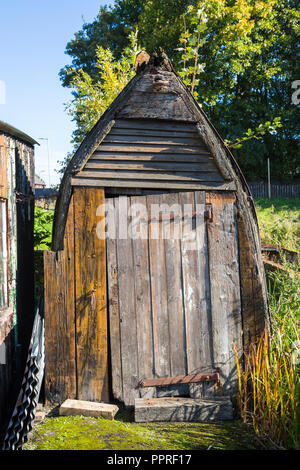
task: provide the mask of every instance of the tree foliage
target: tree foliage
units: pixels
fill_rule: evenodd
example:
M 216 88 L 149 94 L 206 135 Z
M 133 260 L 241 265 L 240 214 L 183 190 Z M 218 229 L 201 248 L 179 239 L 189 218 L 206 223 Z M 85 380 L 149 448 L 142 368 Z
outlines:
M 35 206 L 34 232 L 34 246 L 35 250 L 47 250 L 51 249 L 52 232 L 52 228 L 54 215 L 54 211 L 48 210 L 43 209 Z
M 130 45 L 125 48 L 119 60 L 114 57 L 110 49 L 105 49 L 101 46 L 96 46 L 95 57 L 95 68 L 97 71 L 97 75 L 94 80 L 90 74 L 82 69 L 77 70 L 71 68 L 72 77 L 69 84 L 74 88 L 73 99 L 67 106 L 70 114 L 75 122 L 77 126 L 73 134 L 73 142 L 76 146 L 80 143 L 87 133 L 96 123 L 104 112 L 114 100 L 134 75 L 134 62 L 138 51 L 137 34 L 133 32 L 129 34 Z
M 116 0 L 113 7 L 101 6 L 97 16 L 92 23 L 84 23 L 82 29 L 75 33 L 75 37 L 67 43 L 66 52 L 72 59 L 72 66 L 66 65 L 60 72 L 60 77 L 64 86 L 69 86 L 75 71 L 83 70 L 89 74 L 93 81 L 97 81 L 99 72 L 97 65 L 97 57 L 95 52 L 98 47 L 102 47 L 105 50 L 110 48 L 116 60 L 120 58 L 123 53 L 124 49 L 130 46 L 129 34 L 135 30 L 135 26 L 138 21 L 138 17 L 143 4 L 143 0 Z
M 248 179 L 266 176 L 267 169 L 266 160 L 270 158 L 272 177 L 292 178 L 300 173 L 298 119 L 299 108 L 291 103 L 292 82 L 300 77 L 300 68 L 296 53 L 300 31 L 299 23 L 300 15 L 295 0 L 164 0 L 151 0 L 142 1 L 118 0 L 112 8 L 102 7 L 95 21 L 90 24 L 84 24 L 83 28 L 67 46 L 67 52 L 73 59 L 72 66 L 64 69 L 61 73 L 63 84 L 74 87 L 74 101 L 69 109 L 77 124 L 73 142 L 77 145 L 132 75 L 132 56 L 128 55 L 128 50 L 134 51 L 127 32 L 138 30 L 138 40 L 149 53 L 158 46 L 162 47 L 174 63 L 176 69 L 222 136 L 230 144 L 241 167 Z

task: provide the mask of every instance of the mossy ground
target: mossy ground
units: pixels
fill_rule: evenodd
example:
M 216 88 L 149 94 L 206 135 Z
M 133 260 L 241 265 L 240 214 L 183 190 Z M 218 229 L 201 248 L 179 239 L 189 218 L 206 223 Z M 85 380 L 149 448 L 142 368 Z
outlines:
M 81 416 L 67 417 L 56 417 L 48 418 L 41 424 L 36 425 L 28 442 L 24 447 L 24 450 L 198 450 L 212 449 L 219 450 L 233 450 L 256 449 L 253 432 L 238 421 L 215 424 L 191 423 L 156 423 L 138 424 L 131 421 L 130 416 L 121 414 L 113 421 L 106 420 L 101 418 L 89 418 Z

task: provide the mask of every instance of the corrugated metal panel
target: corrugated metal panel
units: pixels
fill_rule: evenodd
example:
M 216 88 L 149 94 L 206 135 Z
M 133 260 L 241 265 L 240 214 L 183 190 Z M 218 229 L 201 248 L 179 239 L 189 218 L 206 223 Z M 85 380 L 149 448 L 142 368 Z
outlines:
M 115 125 L 80 171 L 72 179 L 72 185 L 87 186 L 93 185 L 103 186 L 152 187 L 164 187 L 189 188 L 191 183 L 194 187 L 206 185 L 213 188 L 222 186 L 226 183 L 208 149 L 197 132 L 194 124 L 164 121 L 119 119 Z

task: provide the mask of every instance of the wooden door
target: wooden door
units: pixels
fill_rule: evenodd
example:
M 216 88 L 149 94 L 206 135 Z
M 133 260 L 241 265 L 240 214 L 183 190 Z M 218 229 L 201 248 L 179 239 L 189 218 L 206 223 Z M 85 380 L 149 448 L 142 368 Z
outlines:
M 59 252 L 44 252 L 45 274 L 45 333 L 46 363 L 46 398 L 52 402 L 61 402 L 68 398 L 74 398 L 91 401 L 109 401 L 108 342 L 107 323 L 106 266 L 105 240 L 103 218 L 101 208 L 104 204 L 104 190 L 100 188 L 75 188 L 70 203 L 64 241 L 64 250 Z
M 229 342 L 241 337 L 239 277 L 237 236 L 234 209 L 235 197 L 221 197 L 200 191 L 139 196 L 123 196 L 106 199 L 107 241 L 108 303 L 109 313 L 113 393 L 115 397 L 129 405 L 134 405 L 134 399 L 143 396 L 158 396 L 155 388 L 143 389 L 138 385 L 142 379 L 179 376 L 212 371 L 216 367 L 221 368 L 221 376 L 225 387 L 229 388 L 235 363 Z M 206 221 L 207 202 L 212 206 L 213 220 Z M 173 389 L 159 392 L 170 393 L 182 393 Z

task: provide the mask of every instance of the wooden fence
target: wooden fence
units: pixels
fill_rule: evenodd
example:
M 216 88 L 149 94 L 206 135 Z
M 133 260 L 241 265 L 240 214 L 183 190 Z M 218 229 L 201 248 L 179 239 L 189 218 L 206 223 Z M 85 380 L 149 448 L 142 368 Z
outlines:
M 295 183 L 271 183 L 271 198 L 280 198 L 278 197 L 293 198 L 300 197 L 300 182 Z M 252 182 L 248 184 L 254 198 L 268 198 L 268 182 Z

